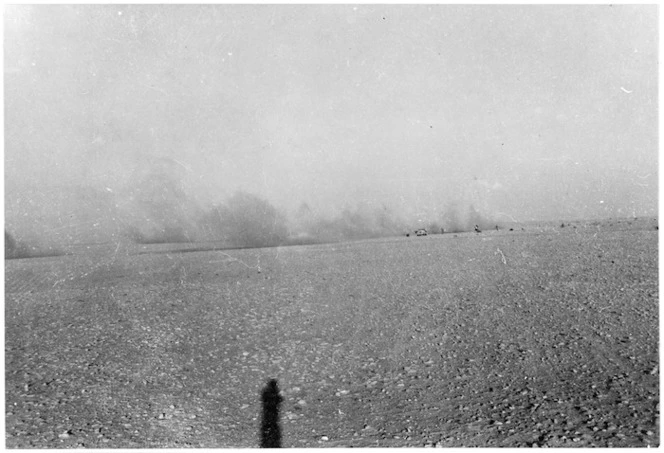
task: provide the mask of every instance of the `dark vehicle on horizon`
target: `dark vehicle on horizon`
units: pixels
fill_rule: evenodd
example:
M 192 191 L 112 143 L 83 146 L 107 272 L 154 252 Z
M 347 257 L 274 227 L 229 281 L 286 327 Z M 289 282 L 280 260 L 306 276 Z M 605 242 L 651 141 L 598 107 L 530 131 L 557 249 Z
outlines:
M 418 236 L 424 236 L 428 235 L 426 229 L 419 229 L 415 231 L 415 234 Z

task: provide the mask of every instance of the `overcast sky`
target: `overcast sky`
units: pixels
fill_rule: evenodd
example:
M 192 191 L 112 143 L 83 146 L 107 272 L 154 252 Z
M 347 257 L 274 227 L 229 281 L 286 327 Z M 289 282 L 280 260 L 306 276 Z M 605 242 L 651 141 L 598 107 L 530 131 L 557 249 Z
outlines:
M 385 205 L 404 215 L 417 217 L 438 211 L 447 203 L 471 204 L 488 217 L 523 220 L 657 215 L 657 100 L 658 10 L 656 6 L 338 5 L 110 5 L 38 6 L 18 5 L 5 8 L 5 199 L 7 223 L 64 215 L 62 205 L 53 201 L 77 188 L 133 197 L 147 175 L 161 172 L 177 182 L 188 197 L 202 204 L 222 201 L 237 190 L 250 191 L 289 213 L 303 202 L 330 215 L 347 205 Z

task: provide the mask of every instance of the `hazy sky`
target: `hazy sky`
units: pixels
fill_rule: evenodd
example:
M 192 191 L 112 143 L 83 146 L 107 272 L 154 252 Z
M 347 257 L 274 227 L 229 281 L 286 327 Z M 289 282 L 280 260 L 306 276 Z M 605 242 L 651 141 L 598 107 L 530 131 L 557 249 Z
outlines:
M 658 10 L 657 6 L 339 5 L 117 5 L 5 6 L 5 199 L 7 223 L 64 215 L 60 199 L 81 188 L 132 198 L 150 174 L 163 174 L 199 203 L 220 202 L 239 189 L 261 196 L 288 213 L 304 202 L 323 213 L 360 203 L 388 206 L 409 217 L 437 212 L 447 203 L 472 204 L 485 215 L 510 220 L 657 215 L 657 102 Z

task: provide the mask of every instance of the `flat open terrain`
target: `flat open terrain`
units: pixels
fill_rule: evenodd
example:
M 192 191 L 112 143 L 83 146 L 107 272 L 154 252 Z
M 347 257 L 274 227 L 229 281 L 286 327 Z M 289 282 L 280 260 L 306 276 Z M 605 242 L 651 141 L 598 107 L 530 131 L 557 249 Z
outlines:
M 261 416 L 260 392 L 270 378 L 277 379 L 284 396 L 280 414 L 284 447 L 341 446 L 613 446 L 659 446 L 658 271 L 658 236 L 655 219 L 641 219 L 518 228 L 508 230 L 375 240 L 335 244 L 221 251 L 175 251 L 196 245 L 98 245 L 67 256 L 5 261 L 6 446 L 11 447 L 258 447 Z

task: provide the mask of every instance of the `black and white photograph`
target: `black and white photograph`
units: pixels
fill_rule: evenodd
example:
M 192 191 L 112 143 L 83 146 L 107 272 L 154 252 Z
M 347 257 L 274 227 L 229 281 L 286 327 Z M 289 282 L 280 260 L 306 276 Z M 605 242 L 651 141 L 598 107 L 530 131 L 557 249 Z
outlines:
M 659 9 L 658 4 L 377 4 L 268 3 L 4 4 L 4 329 L 5 449 L 361 448 L 660 447 L 660 406 L 658 257 Z

